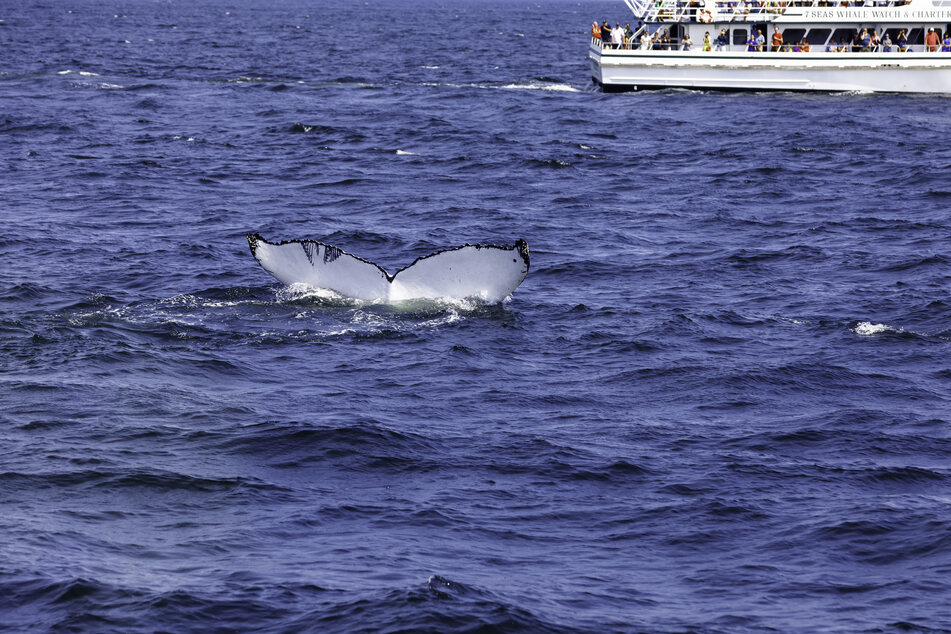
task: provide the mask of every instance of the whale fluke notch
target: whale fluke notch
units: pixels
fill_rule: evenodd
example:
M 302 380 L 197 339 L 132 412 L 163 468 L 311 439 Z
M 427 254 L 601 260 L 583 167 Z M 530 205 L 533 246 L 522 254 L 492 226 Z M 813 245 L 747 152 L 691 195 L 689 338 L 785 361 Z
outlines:
M 328 244 L 311 240 L 292 240 L 272 243 L 255 233 L 246 235 L 251 253 L 262 267 L 280 282 L 289 285 L 300 283 L 316 288 L 328 289 L 354 299 L 376 301 L 398 301 L 414 299 L 475 299 L 495 304 L 510 296 L 527 275 L 530 265 L 529 247 L 524 240 L 518 238 L 513 247 L 481 244 L 455 247 L 417 258 L 413 263 L 391 275 L 380 266 Z

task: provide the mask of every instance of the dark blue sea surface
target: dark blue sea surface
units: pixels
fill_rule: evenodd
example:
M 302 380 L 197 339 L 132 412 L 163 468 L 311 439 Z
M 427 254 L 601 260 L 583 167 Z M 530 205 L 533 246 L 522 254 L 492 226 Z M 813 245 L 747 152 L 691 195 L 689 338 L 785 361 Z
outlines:
M 0 9 L 0 631 L 528 632 L 951 632 L 951 101 L 946 97 L 672 91 L 607 95 L 593 89 L 586 57 L 592 20 L 631 21 L 623 2 L 505 1 L 10 0 Z M 271 239 L 320 239 L 395 271 L 423 255 L 460 244 L 529 242 L 532 270 L 510 300 L 498 305 L 440 301 L 389 306 L 285 289 L 256 264 L 244 237 L 252 231 Z

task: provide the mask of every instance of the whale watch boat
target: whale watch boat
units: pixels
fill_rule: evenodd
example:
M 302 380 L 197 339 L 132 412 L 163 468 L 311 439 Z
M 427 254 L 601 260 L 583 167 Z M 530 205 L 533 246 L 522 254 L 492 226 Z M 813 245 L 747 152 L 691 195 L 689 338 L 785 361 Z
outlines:
M 606 91 L 675 87 L 732 90 L 835 91 L 878 91 L 912 93 L 951 93 L 951 0 L 694 0 L 624 0 L 635 15 L 636 27 L 609 37 L 595 37 L 604 27 L 593 27 L 589 56 L 593 80 Z

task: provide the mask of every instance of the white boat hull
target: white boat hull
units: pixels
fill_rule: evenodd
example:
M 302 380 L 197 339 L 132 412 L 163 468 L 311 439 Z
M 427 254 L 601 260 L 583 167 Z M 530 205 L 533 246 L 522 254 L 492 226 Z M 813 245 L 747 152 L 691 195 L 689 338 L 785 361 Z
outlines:
M 606 91 L 613 91 L 676 87 L 701 89 L 742 90 L 898 92 L 905 93 L 951 93 L 951 55 L 931 53 L 791 53 L 636 50 L 613 50 L 591 45 L 589 55 L 593 79 Z

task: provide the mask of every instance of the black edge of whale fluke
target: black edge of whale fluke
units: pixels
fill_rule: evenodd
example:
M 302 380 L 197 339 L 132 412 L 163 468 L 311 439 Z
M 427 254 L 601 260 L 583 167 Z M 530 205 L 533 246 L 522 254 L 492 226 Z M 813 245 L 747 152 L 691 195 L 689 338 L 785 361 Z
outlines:
M 260 243 L 264 243 L 272 246 L 279 246 L 291 244 L 298 244 L 303 248 L 309 259 L 313 259 L 309 251 L 314 246 L 322 246 L 326 249 L 325 253 L 333 254 L 333 259 L 337 259 L 343 254 L 375 267 L 385 276 L 388 281 L 392 283 L 394 275 L 391 275 L 384 269 L 377 264 L 359 256 L 354 255 L 335 246 L 319 241 L 302 239 L 282 240 L 278 242 L 271 242 L 256 233 L 248 233 L 247 237 L 252 256 L 263 266 L 257 254 L 257 249 Z
M 417 258 L 410 264 L 391 274 L 377 264 L 336 247 L 316 240 L 295 239 L 270 242 L 257 233 L 246 233 L 249 248 L 256 261 L 269 273 L 285 284 L 301 282 L 324 286 L 358 299 L 379 298 L 395 301 L 409 297 L 482 297 L 489 301 L 499 301 L 513 292 L 528 273 L 530 266 L 530 252 L 526 240 L 519 238 L 512 247 L 492 244 L 468 244 L 444 249 Z M 493 255 L 471 261 L 473 256 L 460 253 L 458 257 L 450 254 L 466 250 L 495 250 L 512 255 L 511 262 Z M 468 261 L 472 274 L 461 277 L 453 273 L 453 265 Z M 296 244 L 301 251 L 289 251 L 276 262 L 274 248 L 278 248 Z M 423 262 L 428 268 L 407 272 Z M 398 288 L 394 282 L 402 273 L 401 283 Z M 337 260 L 344 261 L 344 269 L 339 268 Z M 443 261 L 432 258 L 449 258 L 443 267 Z M 304 264 L 293 264 L 294 257 Z M 266 245 L 268 250 L 260 251 Z
M 430 254 L 418 257 L 409 265 L 400 269 L 390 277 L 390 282 L 400 273 L 412 267 L 421 261 L 438 256 L 442 254 L 460 250 L 471 247 L 478 249 L 496 249 L 506 251 L 511 250 L 513 247 L 488 244 L 471 244 L 467 243 L 461 246 L 445 248 Z M 529 250 L 526 242 L 522 239 L 518 239 L 515 244 L 520 256 L 526 265 L 526 269 L 530 268 L 530 259 Z

